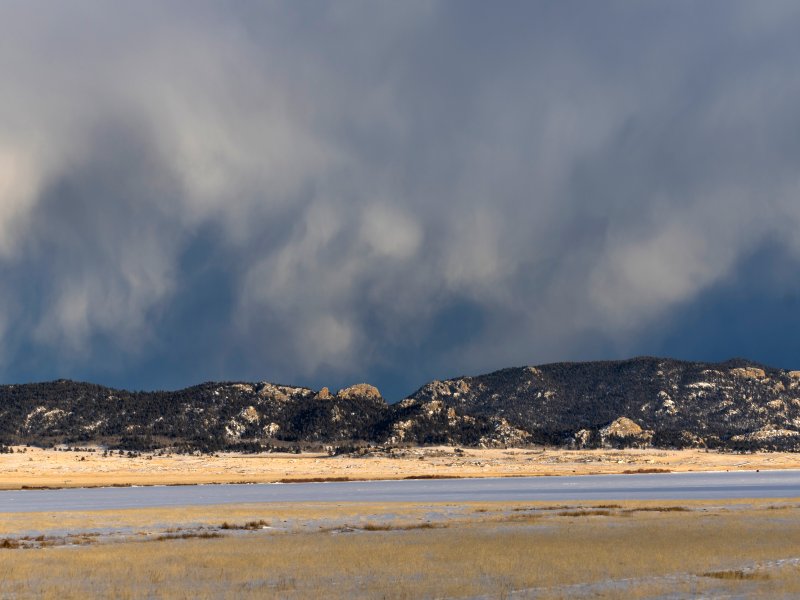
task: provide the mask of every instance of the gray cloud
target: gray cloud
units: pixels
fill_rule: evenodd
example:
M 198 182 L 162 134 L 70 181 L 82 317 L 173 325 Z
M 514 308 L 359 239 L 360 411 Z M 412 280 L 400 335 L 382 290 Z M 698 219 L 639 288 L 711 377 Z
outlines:
M 0 8 L 0 238 L 2 367 L 8 378 L 81 371 L 129 384 L 134 372 L 144 387 L 166 383 L 212 377 L 263 377 L 318 382 L 378 376 L 401 381 L 531 362 L 648 351 L 648 333 L 731 277 L 767 241 L 800 261 L 798 179 L 800 109 L 796 30 L 800 16 L 793 3 L 508 3 L 500 7 L 474 2 L 283 4 L 149 3 L 111 7 L 93 1 L 40 9 L 19 1 Z M 37 366 L 20 367 L 21 354 L 42 357 Z

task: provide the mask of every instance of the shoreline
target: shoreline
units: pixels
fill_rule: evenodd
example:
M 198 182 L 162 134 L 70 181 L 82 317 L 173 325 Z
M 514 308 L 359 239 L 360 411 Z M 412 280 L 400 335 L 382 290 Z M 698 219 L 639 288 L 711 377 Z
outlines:
M 729 472 L 731 470 L 717 470 L 708 470 L 666 471 L 668 470 L 615 473 L 588 473 L 576 474 L 496 475 L 474 476 L 469 475 L 461 476 L 457 475 L 435 476 L 410 476 L 398 478 L 345 478 L 333 477 L 329 478 L 289 479 L 274 481 L 235 481 L 231 482 L 213 481 L 198 483 L 153 483 L 143 484 L 119 483 L 106 485 L 74 486 L 30 486 L 24 485 L 19 488 L 0 488 L 0 492 L 23 491 L 50 491 L 74 489 L 80 490 L 103 489 L 166 487 L 234 486 L 269 485 L 293 485 L 315 483 L 378 483 L 388 481 L 397 481 L 455 480 L 469 479 L 474 480 L 547 478 L 558 477 L 590 477 L 616 475 L 627 475 L 631 476 L 656 474 L 661 475 L 669 475 L 688 474 L 705 475 Z M 800 471 L 800 466 L 775 469 L 738 469 L 734 471 L 744 473 Z
M 199 485 L 340 482 L 511 477 L 546 477 L 572 475 L 628 474 L 736 471 L 756 471 L 800 469 L 800 454 L 763 452 L 748 454 L 735 454 L 701 450 L 611 449 L 589 450 L 564 450 L 556 448 L 479 449 L 436 446 L 403 449 L 394 454 L 359 456 L 310 453 L 295 455 L 268 454 L 168 455 L 148 453 L 131 457 L 115 455 L 102 456 L 102 451 L 62 451 L 16 446 L 13 453 L 0 455 L 0 490 L 18 490 Z

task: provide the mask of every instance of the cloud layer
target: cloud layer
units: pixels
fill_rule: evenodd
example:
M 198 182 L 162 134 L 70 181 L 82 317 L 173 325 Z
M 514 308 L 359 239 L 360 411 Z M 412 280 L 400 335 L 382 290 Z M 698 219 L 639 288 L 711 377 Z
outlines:
M 800 75 L 796 68 L 800 14 L 794 3 L 509 3 L 412 2 L 338 2 L 329 4 L 164 2 L 117 6 L 90 1 L 43 7 L 14 1 L 0 7 L 0 372 L 6 381 L 80 376 L 131 387 L 172 387 L 210 378 L 275 379 L 321 386 L 371 378 L 397 398 L 425 379 L 516 364 L 649 353 L 713 359 L 738 354 L 788 366 L 800 364 L 798 333 L 800 242 Z M 756 311 L 762 317 L 733 337 L 719 313 L 748 324 Z

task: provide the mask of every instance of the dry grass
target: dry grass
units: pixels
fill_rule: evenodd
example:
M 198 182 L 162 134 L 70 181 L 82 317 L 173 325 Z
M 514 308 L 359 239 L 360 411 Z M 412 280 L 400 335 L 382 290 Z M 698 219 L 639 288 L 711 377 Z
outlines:
M 613 513 L 609 510 L 572 510 L 570 511 L 561 511 L 557 513 L 556 512 L 557 516 L 566 517 L 577 517 L 600 516 L 611 516 Z
M 215 532 L 185 532 L 181 533 L 170 533 L 161 535 L 153 539 L 152 541 L 183 540 L 195 538 L 202 539 L 211 539 L 224 537 L 221 533 Z
M 217 456 L 162 456 L 145 454 L 131 458 L 115 454 L 103 457 L 102 452 L 62 452 L 32 448 L 15 448 L 14 454 L 0 454 L 0 489 L 31 489 L 73 487 L 217 483 L 303 482 L 384 479 L 565 475 L 611 473 L 647 473 L 716 470 L 744 470 L 800 468 L 800 455 L 791 453 L 757 453 L 744 455 L 690 450 L 671 451 L 647 449 L 605 450 L 517 449 L 458 449 L 450 447 L 409 448 L 403 456 L 380 456 L 358 457 L 307 453 L 299 455 L 265 454 L 248 455 L 224 453 Z
M 683 506 L 674 506 L 646 506 L 635 508 L 627 509 L 626 513 L 627 512 L 684 512 L 690 510 Z
M 220 529 L 225 530 L 258 530 L 268 528 L 271 523 L 263 519 L 256 520 L 250 521 L 243 524 L 233 524 L 226 521 L 220 525 Z
M 289 531 L 261 530 L 221 537 L 189 535 L 192 530 L 165 534 L 158 544 L 127 541 L 75 548 L 59 547 L 34 550 L 0 550 L 0 596 L 58 598 L 112 597 L 127 598 L 353 598 L 389 598 L 507 596 L 514 590 L 532 590 L 544 598 L 589 597 L 644 597 L 662 594 L 713 595 L 728 593 L 758 597 L 792 597 L 800 593 L 799 561 L 779 562 L 800 556 L 800 521 L 790 513 L 773 510 L 774 500 L 739 502 L 623 502 L 613 505 L 585 503 L 555 508 L 529 502 L 525 507 L 536 514 L 513 510 L 524 506 L 488 503 L 465 505 L 353 505 L 210 507 L 181 518 L 220 524 L 222 516 L 248 525 L 261 519 L 241 517 L 259 512 L 274 524 L 308 517 L 352 525 L 311 532 L 298 527 Z M 143 521 L 143 511 L 116 511 L 117 526 Z M 603 512 L 603 519 L 571 519 L 560 517 L 558 511 L 595 515 Z M 174 509 L 148 515 L 149 519 L 181 516 L 181 510 Z M 446 515 L 440 522 L 424 518 L 434 513 Z M 536 517 L 516 522 L 509 517 Z
M 405 531 L 419 529 L 434 529 L 446 527 L 444 524 L 440 524 L 425 522 L 426 523 L 412 524 L 399 524 L 383 523 L 368 523 L 358 528 L 365 531 Z
M 454 518 L 468 519 L 479 514 L 493 519 L 502 513 L 545 512 L 584 509 L 615 509 L 627 511 L 660 513 L 674 511 L 700 510 L 719 511 L 753 507 L 760 510 L 765 509 L 777 517 L 800 509 L 798 502 L 791 499 L 742 499 L 722 502 L 718 500 L 674 501 L 629 501 L 611 504 L 600 502 L 552 504 L 547 502 L 474 502 L 458 504 L 448 503 L 407 503 L 399 502 L 365 503 L 354 502 L 340 503 L 253 503 L 200 506 L 165 507 L 117 510 L 15 513 L 0 513 L 0 536 L 26 532 L 47 533 L 53 530 L 82 531 L 93 529 L 117 529 L 124 527 L 139 529 L 196 526 L 217 527 L 223 522 L 240 523 L 263 520 L 278 525 L 282 520 L 306 522 L 334 517 L 345 522 L 364 522 L 375 521 L 383 515 L 400 515 L 409 520 L 424 520 L 430 511 L 447 512 Z
M 627 469 L 622 471 L 622 474 L 651 474 L 666 473 L 670 473 L 673 471 L 669 469 L 659 468 L 640 468 L 636 469 Z
M 724 571 L 714 571 L 702 573 L 702 576 L 712 578 L 726 580 L 752 580 L 767 579 L 770 577 L 765 573 L 761 573 L 754 571 L 732 570 L 726 570 Z

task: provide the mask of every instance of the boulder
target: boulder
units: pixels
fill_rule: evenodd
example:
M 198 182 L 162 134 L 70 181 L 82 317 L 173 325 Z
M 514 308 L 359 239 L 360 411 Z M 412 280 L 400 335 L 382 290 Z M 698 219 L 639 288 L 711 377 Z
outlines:
M 607 426 L 600 430 L 601 439 L 604 446 L 644 446 L 649 445 L 652 439 L 653 435 L 652 431 L 645 430 L 635 422 L 629 418 L 622 416 L 617 419 Z
M 361 383 L 340 390 L 335 396 L 339 399 L 343 399 L 348 400 L 364 398 L 374 400 L 382 400 L 382 396 L 377 388 L 371 385 L 365 383 Z
M 735 368 L 730 371 L 733 376 L 752 379 L 763 379 L 766 375 L 764 370 L 759 368 L 753 367 L 741 367 L 739 368 Z
M 601 434 L 604 436 L 615 436 L 619 437 L 636 436 L 643 434 L 643 429 L 637 423 L 630 419 L 624 416 L 618 418 L 609 425 L 601 430 Z

